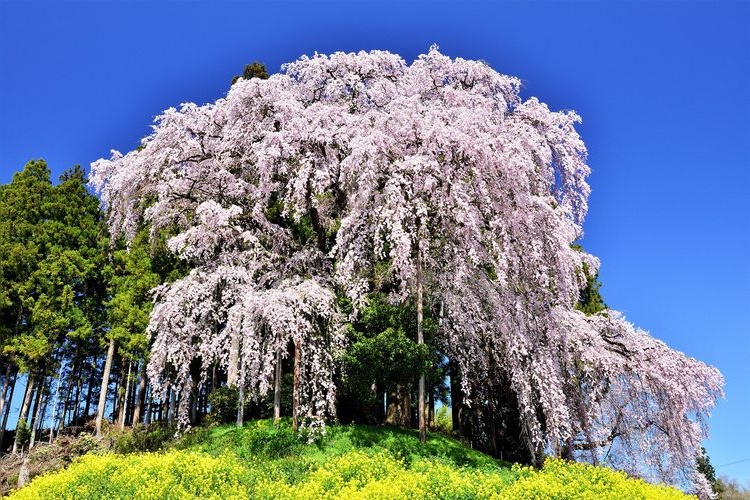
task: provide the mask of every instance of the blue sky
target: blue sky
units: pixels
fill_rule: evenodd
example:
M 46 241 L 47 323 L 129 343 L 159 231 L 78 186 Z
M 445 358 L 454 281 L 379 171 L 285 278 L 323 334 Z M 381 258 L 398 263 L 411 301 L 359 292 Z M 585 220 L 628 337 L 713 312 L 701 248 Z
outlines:
M 188 101 L 206 103 L 225 95 L 232 76 L 254 59 L 265 63 L 271 73 L 305 53 L 381 49 L 397 52 L 409 62 L 436 42 L 447 56 L 486 60 L 497 71 L 522 78 L 524 97 L 536 96 L 555 109 L 574 109 L 584 118 L 580 131 L 590 151 L 592 193 L 583 246 L 602 260 L 602 291 L 607 303 L 672 347 L 720 368 L 726 378 L 727 399 L 719 404 L 711 421 L 711 437 L 705 444 L 717 472 L 750 485 L 750 185 L 750 2 L 455 2 L 253 2 L 53 2 L 0 0 L 0 182 L 4 183 L 31 158 L 46 158 L 55 175 L 75 164 L 87 165 L 115 148 L 124 152 L 134 148 L 160 110 Z

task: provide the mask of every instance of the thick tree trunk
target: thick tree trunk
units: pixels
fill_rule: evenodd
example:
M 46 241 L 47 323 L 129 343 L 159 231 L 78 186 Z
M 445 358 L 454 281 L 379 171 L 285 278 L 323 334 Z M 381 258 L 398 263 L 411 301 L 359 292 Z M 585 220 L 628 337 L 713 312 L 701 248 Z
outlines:
M 110 373 L 115 350 L 115 342 L 114 338 L 111 338 L 107 354 L 102 381 L 95 425 L 96 435 L 100 437 L 101 433 L 102 421 L 106 405 L 106 401 L 108 389 Z
M 20 433 L 18 432 L 22 422 L 26 421 L 28 414 L 31 398 L 35 383 L 35 378 L 34 374 L 30 372 L 28 376 L 26 390 L 23 401 L 16 428 L 16 433 L 12 453 L 15 454 L 19 452 L 20 438 Z
M 281 416 L 281 378 L 282 373 L 281 364 L 282 364 L 281 353 L 282 352 L 278 351 L 276 357 L 275 375 L 274 386 L 274 422 L 277 424 Z
M 142 410 L 145 402 L 145 395 L 147 379 L 146 368 L 146 364 L 144 359 L 141 364 L 140 377 L 138 391 L 138 395 L 136 399 L 133 416 L 132 424 L 134 425 L 140 423 Z
M 412 394 L 410 386 L 400 386 L 399 398 L 400 404 L 401 426 L 405 428 L 411 428 L 413 420 L 412 417 Z
M 417 247 L 416 272 L 417 328 L 417 343 L 420 345 L 424 344 L 423 331 L 423 295 L 421 250 Z M 418 408 L 419 430 L 420 441 L 424 443 L 426 439 L 425 398 L 425 375 L 423 370 L 420 374 L 418 393 Z
M 292 411 L 293 415 L 293 431 L 296 433 L 299 427 L 299 413 L 300 395 L 300 372 L 301 354 L 299 345 L 295 340 L 294 345 L 294 360 L 293 383 L 293 406 Z
M 394 425 L 405 428 L 410 428 L 412 424 L 411 399 L 411 394 L 410 387 L 399 384 L 395 391 L 389 391 L 387 398 L 388 406 L 385 420 L 387 424 Z
M 385 423 L 391 425 L 398 425 L 398 397 L 397 392 L 389 391 L 387 394 L 387 407 L 385 419 Z

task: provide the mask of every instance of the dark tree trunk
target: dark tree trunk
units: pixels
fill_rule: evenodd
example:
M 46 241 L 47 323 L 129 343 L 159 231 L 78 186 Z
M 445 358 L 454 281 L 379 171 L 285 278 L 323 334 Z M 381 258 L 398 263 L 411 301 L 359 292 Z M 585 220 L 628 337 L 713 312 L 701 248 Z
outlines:
M 156 421 L 161 422 L 163 422 L 165 404 L 166 404 L 161 398 L 161 396 L 159 397 L 156 413 Z M 170 392 L 170 388 L 167 388 L 167 390 L 165 394 L 165 398 L 168 399 Z
M 97 369 L 98 368 L 97 363 L 98 359 L 97 356 L 94 356 L 91 366 L 87 386 L 87 392 L 83 414 L 85 419 L 88 420 L 89 418 L 90 407 L 92 402 L 96 379 Z
M 145 410 L 144 421 L 144 425 L 149 426 L 152 420 L 152 396 L 150 386 L 147 381 L 146 385 Z
M 10 387 L 10 393 L 7 399 L 5 407 L 2 416 L 2 426 L 0 426 L 0 447 L 2 447 L 1 451 L 5 451 L 4 444 L 4 437 L 5 431 L 7 424 L 7 420 L 10 412 L 10 408 L 14 393 L 17 380 L 18 369 L 15 369 L 13 373 L 13 381 Z
M 13 387 L 11 384 L 11 377 L 15 377 L 12 363 L 9 361 L 7 365 L 4 379 L 2 389 L 0 392 L 0 422 L 2 422 L 2 426 L 0 428 L 0 451 L 2 451 L 2 446 L 5 428 L 5 423 L 12 398 L 12 391 Z M 9 386 L 11 389 L 11 399 L 7 398 Z
M 206 415 L 208 412 L 208 396 L 214 388 L 213 382 L 210 382 L 210 386 L 204 383 L 202 394 L 202 407 L 201 411 L 202 415 Z
M 423 329 L 423 292 L 422 273 L 421 250 L 417 247 L 416 272 L 416 286 L 417 330 L 417 341 L 418 345 L 424 344 Z M 418 421 L 420 441 L 425 444 L 426 440 L 425 398 L 425 372 L 422 370 L 419 377 L 418 394 Z
M 70 400 L 72 393 L 74 379 L 79 363 L 78 359 L 74 359 L 68 378 L 65 391 L 65 395 L 62 401 L 62 406 L 58 429 L 58 434 L 63 430 L 66 424 L 66 419 L 68 415 L 68 409 L 70 406 Z
M 454 361 L 450 359 L 449 364 L 451 403 L 452 425 L 453 433 L 458 433 L 459 436 L 464 436 L 463 421 L 463 395 L 460 383 L 460 377 L 458 364 Z
M 147 381 L 146 366 L 145 360 L 141 362 L 140 378 L 139 381 L 138 393 L 135 404 L 132 423 L 133 425 L 140 423 L 142 410 L 145 403 L 145 394 Z
M 166 402 L 167 406 L 166 410 L 167 416 L 167 423 L 172 424 L 174 420 L 175 407 L 176 399 L 176 391 L 172 387 L 169 392 L 169 395 Z
M 395 391 L 390 391 L 387 398 L 388 404 L 386 419 L 386 424 L 394 425 L 405 428 L 410 428 L 412 423 L 411 400 L 410 387 L 399 384 Z
M 295 433 L 298 431 L 299 421 L 300 387 L 299 389 L 300 381 L 300 372 L 301 354 L 299 345 L 296 341 L 294 344 L 294 360 L 293 383 L 293 405 L 292 403 L 293 430 Z
M 82 390 L 81 369 L 80 366 L 76 376 L 76 384 L 75 397 L 73 409 L 73 416 L 72 421 L 76 426 L 79 419 L 80 403 L 81 396 Z
M 4 413 L 6 406 L 6 398 L 10 381 L 11 375 L 12 365 L 9 361 L 6 367 L 5 374 L 3 380 L 2 389 L 0 389 L 0 415 L 4 415 Z
M 191 388 L 190 395 L 191 399 L 190 404 L 190 420 L 192 425 L 197 425 L 198 421 L 198 417 L 199 393 L 199 387 L 196 378 L 192 378 L 191 383 Z
M 412 395 L 411 390 L 409 386 L 402 386 L 401 388 L 400 399 L 401 407 L 400 409 L 402 417 L 402 421 L 401 425 L 405 428 L 411 428 L 413 420 L 412 415 Z

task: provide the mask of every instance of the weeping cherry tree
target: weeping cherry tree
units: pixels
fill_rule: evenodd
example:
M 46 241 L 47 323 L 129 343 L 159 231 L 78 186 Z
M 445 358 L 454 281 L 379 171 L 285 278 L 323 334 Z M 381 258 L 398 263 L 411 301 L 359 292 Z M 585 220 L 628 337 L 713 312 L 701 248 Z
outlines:
M 609 309 L 588 315 L 575 307 L 589 275 L 597 272 L 599 261 L 579 248 L 589 192 L 586 149 L 574 126 L 581 120 L 574 112 L 554 112 L 535 98 L 521 99 L 519 79 L 499 74 L 482 62 L 447 58 L 434 47 L 409 66 L 397 55 L 379 51 L 302 57 L 268 79 L 237 80 L 225 98 L 204 106 L 189 104 L 165 111 L 139 150 L 93 163 L 91 180 L 108 208 L 111 230 L 131 236 L 142 219 L 158 229 L 177 231 L 169 247 L 195 266 L 186 278 L 158 288 L 150 329 L 156 339 L 149 369 L 153 377 L 186 388 L 189 361 L 199 358 L 203 369 L 217 361 L 255 396 L 269 390 L 278 356 L 290 338 L 303 359 L 300 363 L 300 407 L 308 422 L 320 422 L 334 410 L 332 374 L 342 341 L 335 292 L 349 296 L 356 313 L 376 286 L 373 269 L 386 269 L 391 301 L 429 308 L 440 321 L 435 343 L 459 367 L 464 402 L 477 417 L 473 437 L 486 444 L 498 438 L 493 423 L 497 388 L 509 388 L 515 396 L 524 441 L 532 457 L 548 454 L 610 465 L 647 478 L 685 486 L 704 495 L 711 488 L 695 467 L 709 412 L 722 392 L 723 379 L 717 370 L 666 346 Z M 423 388 L 417 409 L 424 415 Z

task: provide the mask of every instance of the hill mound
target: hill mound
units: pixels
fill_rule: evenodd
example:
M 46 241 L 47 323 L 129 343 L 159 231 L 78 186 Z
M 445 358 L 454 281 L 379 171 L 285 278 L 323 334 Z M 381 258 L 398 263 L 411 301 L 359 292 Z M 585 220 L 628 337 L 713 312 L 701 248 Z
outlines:
M 189 498 L 437 498 L 685 498 L 678 490 L 650 485 L 606 468 L 548 460 L 542 471 L 504 463 L 464 446 L 459 442 L 439 434 L 430 434 L 426 445 L 421 444 L 415 432 L 392 428 L 360 426 L 330 426 L 326 436 L 311 444 L 306 444 L 293 434 L 287 422 L 275 427 L 270 421 L 254 421 L 241 428 L 227 426 L 192 430 L 162 451 L 121 455 L 111 453 L 87 454 L 62 471 L 41 476 L 10 496 L 14 499 Z

